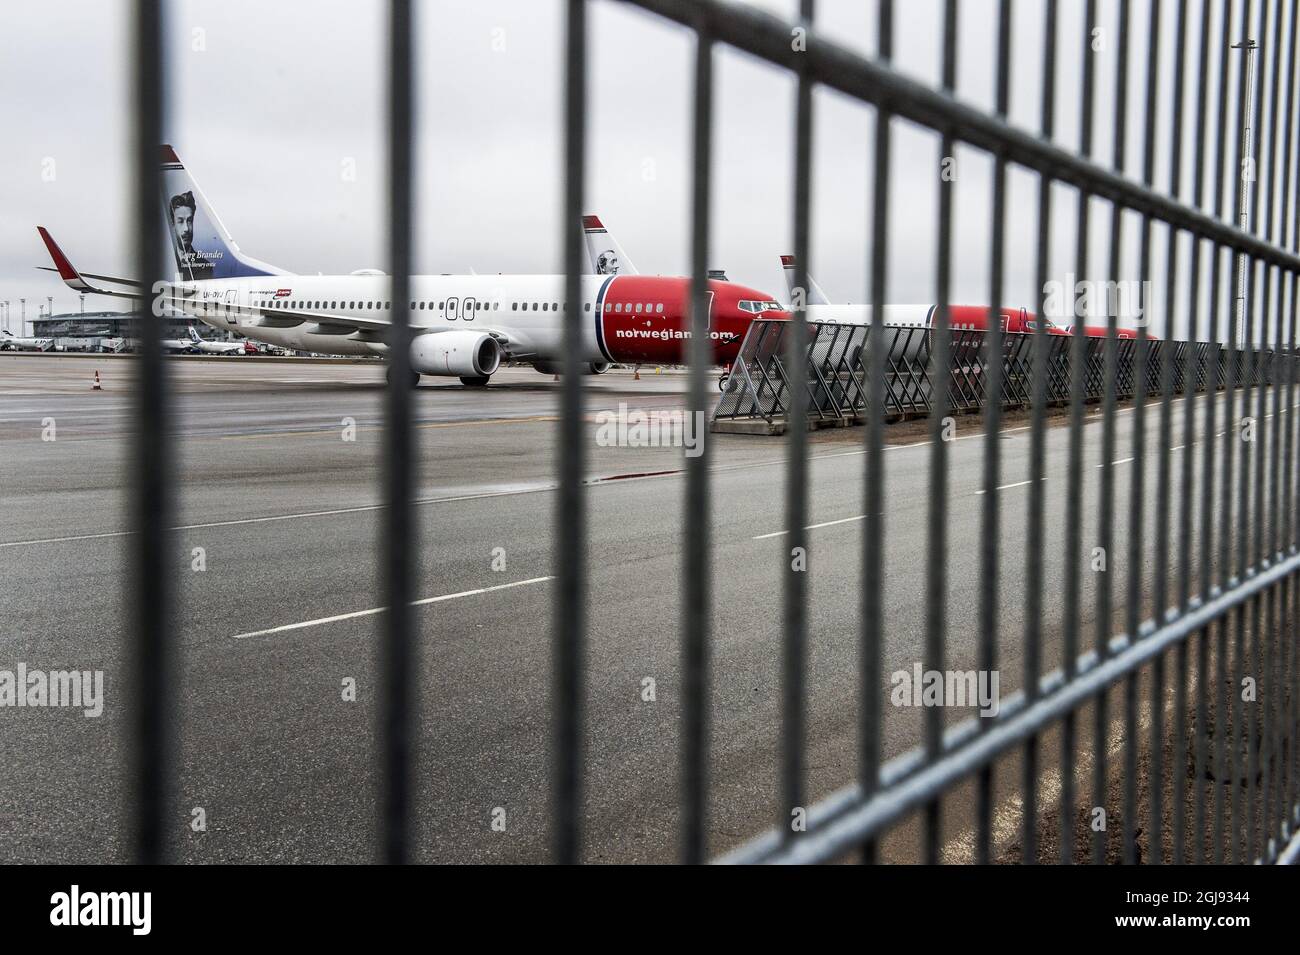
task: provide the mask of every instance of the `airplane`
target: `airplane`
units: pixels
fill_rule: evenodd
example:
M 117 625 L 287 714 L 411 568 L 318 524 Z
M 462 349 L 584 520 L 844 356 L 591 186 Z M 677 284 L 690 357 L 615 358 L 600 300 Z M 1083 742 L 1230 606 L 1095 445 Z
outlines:
M 596 215 L 583 216 L 583 225 L 590 269 L 597 274 L 635 272 L 635 268 L 622 246 Z M 871 305 L 832 305 L 825 293 L 812 277 L 807 276 L 806 313 L 808 321 L 843 324 L 868 324 L 871 320 Z M 937 307 L 931 304 L 887 304 L 884 313 L 886 327 L 927 328 L 932 325 Z M 949 323 L 953 330 L 981 330 L 987 328 L 987 309 L 980 306 L 949 306 Z M 1034 329 L 1034 320 L 1025 309 L 1003 308 L 1001 312 L 1003 330 L 1028 332 Z M 788 317 L 789 307 L 773 301 L 764 303 L 748 302 L 744 307 L 757 315 L 778 320 Z M 792 300 L 794 296 L 794 256 L 782 254 L 781 261 Z M 709 278 L 726 282 L 726 276 L 722 270 L 710 270 Z M 1056 326 L 1047 322 L 1048 334 L 1061 334 Z
M 389 276 L 372 268 L 345 275 L 297 275 L 243 254 L 170 145 L 161 149 L 166 234 L 178 271 L 173 281 L 163 284 L 163 305 L 221 330 L 234 332 L 253 340 L 291 349 L 333 355 L 386 355 L 392 303 Z M 529 364 L 546 375 L 559 372 L 563 362 L 563 305 L 566 275 L 415 275 L 410 281 L 412 387 L 424 376 L 457 378 L 468 387 L 485 386 L 504 361 Z M 601 374 L 613 363 L 683 364 L 691 335 L 689 320 L 690 278 L 623 274 L 623 262 L 618 273 L 579 276 L 583 329 L 578 360 L 585 374 Z M 734 359 L 751 320 L 761 310 L 780 307 L 770 295 L 733 282 L 709 282 L 708 336 L 714 362 L 725 365 Z M 145 299 L 150 295 L 137 281 L 79 272 L 45 229 L 37 227 L 62 281 L 78 291 Z
M 51 338 L 15 336 L 7 329 L 2 329 L 0 333 L 0 350 L 25 351 L 36 351 L 43 352 L 53 350 L 55 341 Z
M 216 341 L 204 339 L 199 335 L 194 327 L 190 326 L 188 330 L 188 336 L 193 351 L 204 354 L 229 355 L 246 355 L 245 341 Z
M 848 324 L 869 323 L 871 319 L 871 305 L 836 305 L 830 303 L 824 292 L 811 276 L 807 276 L 807 316 L 809 321 L 838 322 Z M 932 325 L 937 311 L 937 305 L 892 306 L 885 305 L 885 326 L 928 327 Z M 949 327 L 954 330 L 987 330 L 989 309 L 983 306 L 949 305 Z M 1022 308 L 999 308 L 1002 330 L 1006 332 L 1031 333 L 1036 329 L 1037 317 Z M 795 292 L 795 256 L 782 254 L 781 261 L 788 291 L 793 299 Z M 1045 318 L 1044 327 L 1048 335 L 1072 335 L 1075 325 L 1060 326 Z M 1107 327 L 1086 325 L 1081 326 L 1086 337 L 1104 338 L 1107 334 Z M 1121 339 L 1132 339 L 1138 336 L 1133 328 L 1119 328 L 1116 336 Z
M 821 288 L 811 276 L 806 276 L 807 290 L 805 313 L 809 321 L 845 324 L 869 324 L 872 319 L 872 305 L 831 304 Z M 883 306 L 885 327 L 926 328 L 933 326 L 938 308 L 935 304 L 887 304 Z M 951 330 L 987 330 L 989 309 L 984 306 L 950 305 L 948 309 L 949 325 Z M 1036 319 L 1023 308 L 1004 307 L 999 309 L 1002 331 L 1017 332 L 1033 332 L 1036 326 Z M 795 256 L 783 254 L 780 258 L 790 297 L 795 297 Z M 1064 334 L 1062 330 L 1048 320 L 1045 324 L 1047 334 Z

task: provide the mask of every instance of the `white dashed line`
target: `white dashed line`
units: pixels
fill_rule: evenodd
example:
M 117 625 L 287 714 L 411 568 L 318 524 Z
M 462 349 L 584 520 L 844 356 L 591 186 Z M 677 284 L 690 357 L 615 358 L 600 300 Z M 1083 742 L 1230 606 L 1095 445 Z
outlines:
M 245 639 L 308 628 L 325 624 L 371 616 L 385 612 L 387 608 L 379 607 L 284 625 L 261 630 L 236 634 L 231 639 Z M 416 607 L 540 583 L 552 580 L 553 576 L 543 576 L 484 588 L 480 588 L 413 601 L 410 606 Z

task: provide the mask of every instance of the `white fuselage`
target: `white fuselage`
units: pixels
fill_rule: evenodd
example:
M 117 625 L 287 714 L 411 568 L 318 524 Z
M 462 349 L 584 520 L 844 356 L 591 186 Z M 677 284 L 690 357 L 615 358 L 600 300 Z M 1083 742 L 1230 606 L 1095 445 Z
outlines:
M 221 355 L 242 355 L 245 351 L 243 342 L 212 341 L 200 339 L 197 341 L 191 340 L 190 344 L 194 350 L 202 354 Z
M 24 351 L 47 351 L 53 348 L 55 341 L 51 338 L 41 338 L 6 335 L 0 337 L 0 348 Z
M 808 322 L 854 325 L 867 325 L 871 323 L 873 306 L 865 304 L 809 304 L 804 308 Z M 888 327 L 909 327 L 922 328 L 929 327 L 934 309 L 934 305 L 920 304 L 885 304 L 882 309 L 884 324 Z
M 381 326 L 391 322 L 390 278 L 384 275 L 312 276 L 282 274 L 189 282 L 184 286 L 195 294 L 171 304 L 212 327 L 285 348 L 335 355 L 383 355 L 387 350 Z M 563 291 L 566 279 L 564 275 L 450 275 L 411 277 L 411 321 L 416 332 L 460 329 L 500 331 L 510 339 L 509 353 L 553 359 L 561 356 Z M 592 321 L 583 322 L 581 361 L 601 361 Z M 591 304 L 608 276 L 581 276 L 583 302 Z M 328 323 L 328 315 L 345 316 L 376 324 L 374 328 L 354 329 Z M 306 312 L 326 316 L 322 322 L 295 323 L 290 316 Z M 276 311 L 286 313 L 281 327 Z

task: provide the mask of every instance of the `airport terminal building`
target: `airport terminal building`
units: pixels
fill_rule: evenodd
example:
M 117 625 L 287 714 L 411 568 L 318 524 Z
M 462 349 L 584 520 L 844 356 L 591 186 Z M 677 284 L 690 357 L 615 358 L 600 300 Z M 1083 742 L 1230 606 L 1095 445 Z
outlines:
M 54 339 L 57 346 L 73 351 L 78 350 L 98 351 L 102 339 L 138 337 L 132 324 L 141 316 L 139 312 L 107 311 L 62 313 L 33 320 L 31 336 Z M 181 339 L 187 336 L 187 329 L 193 324 L 203 338 L 218 338 L 213 330 L 191 318 L 165 318 L 164 337 Z

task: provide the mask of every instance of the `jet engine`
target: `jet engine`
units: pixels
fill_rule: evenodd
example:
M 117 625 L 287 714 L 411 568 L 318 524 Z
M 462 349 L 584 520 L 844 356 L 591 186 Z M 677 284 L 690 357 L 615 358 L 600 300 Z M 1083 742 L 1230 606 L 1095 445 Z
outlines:
M 413 338 L 411 346 L 411 366 L 414 371 L 422 375 L 479 378 L 485 379 L 495 373 L 500 364 L 501 350 L 499 342 L 489 334 L 475 331 L 458 330 L 421 334 Z

